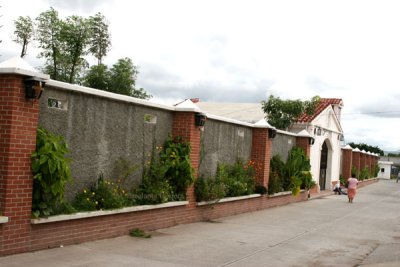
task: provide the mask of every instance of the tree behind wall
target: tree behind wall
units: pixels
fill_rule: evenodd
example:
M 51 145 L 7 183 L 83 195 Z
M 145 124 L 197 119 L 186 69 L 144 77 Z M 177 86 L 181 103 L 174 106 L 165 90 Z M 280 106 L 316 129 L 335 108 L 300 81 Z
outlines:
M 290 127 L 305 113 L 308 115 L 312 115 L 320 100 L 320 96 L 314 96 L 310 101 L 292 100 L 283 100 L 278 97 L 274 97 L 273 95 L 270 95 L 267 101 L 262 101 L 262 108 L 266 116 L 268 123 L 275 127 L 279 129 L 286 130 Z
M 98 61 L 98 65 L 102 65 L 102 60 L 107 54 L 109 50 L 111 45 L 110 34 L 108 29 L 109 25 L 105 17 L 100 13 L 95 14 L 97 15 L 89 17 L 89 21 L 91 32 L 90 43 L 90 47 L 89 49 L 90 53 L 94 55 Z
M 62 57 L 63 45 L 61 36 L 62 26 L 62 22 L 58 16 L 58 12 L 51 7 L 50 10 L 43 12 L 36 18 L 37 26 L 37 30 L 36 39 L 38 43 L 38 47 L 43 50 L 39 53 L 39 57 L 45 58 L 46 62 L 44 68 L 44 72 L 48 73 L 52 79 L 59 80 L 61 75 L 57 75 L 63 72 L 60 66 L 62 61 Z M 60 80 L 65 80 L 65 76 L 64 78 Z M 66 71 L 64 68 L 64 72 Z
M 347 144 L 354 148 L 359 148 L 361 150 L 370 151 L 368 152 L 376 153 L 382 156 L 384 155 L 384 151 L 377 146 L 373 146 L 363 143 L 357 143 L 351 142 Z
M 34 30 L 33 23 L 32 19 L 28 16 L 24 17 L 20 16 L 14 23 L 15 28 L 13 41 L 17 43 L 22 45 L 22 48 L 20 56 L 22 59 L 27 53 L 28 44 L 30 43 L 33 38 L 34 34 Z

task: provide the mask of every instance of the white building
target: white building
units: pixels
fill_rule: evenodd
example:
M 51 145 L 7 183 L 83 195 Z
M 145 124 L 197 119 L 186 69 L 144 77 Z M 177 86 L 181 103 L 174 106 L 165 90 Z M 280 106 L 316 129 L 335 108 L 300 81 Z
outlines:
M 393 162 L 389 161 L 378 161 L 378 163 L 380 170 L 378 174 L 378 178 L 385 179 L 390 179 L 391 177 L 391 167 L 393 164 Z
M 316 139 L 315 140 L 310 152 L 311 171 L 314 179 L 319 186 L 320 190 L 332 190 L 332 183 L 339 180 L 341 165 L 341 151 L 343 136 L 343 131 L 340 123 L 341 111 L 344 102 L 340 99 L 330 98 L 321 98 L 321 100 L 313 115 L 310 116 L 304 115 L 293 126 L 290 130 L 292 132 L 300 132 L 301 130 L 305 130 Z

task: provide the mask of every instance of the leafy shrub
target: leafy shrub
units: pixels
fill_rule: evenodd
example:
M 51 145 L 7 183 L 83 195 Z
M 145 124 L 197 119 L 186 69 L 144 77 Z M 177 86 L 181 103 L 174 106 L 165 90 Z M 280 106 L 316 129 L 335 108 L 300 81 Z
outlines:
M 186 195 L 186 190 L 194 181 L 194 170 L 191 164 L 190 155 L 191 148 L 190 143 L 182 141 L 182 138 L 173 138 L 169 136 L 164 144 L 163 149 L 160 153 L 160 163 L 166 167 L 165 178 L 169 183 L 173 189 L 173 191 L 179 195 Z
M 61 206 L 63 202 L 65 187 L 66 183 L 71 181 L 71 177 L 69 165 L 69 159 L 64 156 L 68 153 L 68 149 L 63 137 L 55 135 L 51 133 L 42 127 L 38 127 L 37 132 L 36 145 L 36 149 L 32 156 L 32 168 L 34 176 L 32 207 L 32 217 L 47 216 L 54 214 Z
M 310 161 L 302 149 L 298 147 L 293 147 L 289 153 L 287 162 L 285 163 L 284 173 L 286 177 L 289 177 L 290 181 L 289 189 L 291 190 L 293 195 L 297 195 L 299 192 L 301 187 L 304 183 L 305 179 L 309 180 L 311 175 L 310 171 L 311 169 Z M 311 179 L 312 181 L 312 176 Z
M 268 193 L 268 189 L 264 186 L 260 185 L 256 185 L 255 188 L 254 192 L 258 194 L 264 195 Z
M 225 164 L 218 164 L 215 178 L 211 178 L 205 179 L 201 177 L 195 182 L 195 192 L 197 201 L 206 201 L 213 200 L 225 197 L 232 197 L 246 195 L 254 193 L 255 187 L 255 181 L 254 177 L 255 173 L 253 166 L 255 162 L 250 161 L 246 164 L 239 160 L 235 164 L 231 165 Z
M 169 167 L 165 165 L 161 164 L 154 154 L 150 162 L 148 169 L 144 171 L 143 179 L 142 182 L 138 188 L 132 190 L 133 201 L 139 205 L 152 204 L 156 204 L 168 202 L 169 200 L 173 200 L 174 191 L 168 180 L 165 177 L 167 171 Z
M 76 195 L 74 200 L 72 204 L 74 208 L 80 211 L 104 210 L 111 209 L 121 208 L 125 206 L 129 203 L 129 196 L 127 191 L 122 187 L 120 183 L 110 180 L 104 179 L 101 174 L 96 183 L 91 186 L 90 189 L 84 189 Z
M 215 200 L 225 197 L 225 187 L 223 183 L 219 180 L 213 179 L 214 178 L 205 179 L 202 177 L 200 177 L 196 180 L 195 185 L 195 190 L 196 200 L 197 202 Z
M 345 178 L 342 174 L 340 174 L 339 179 L 341 185 L 345 185 L 347 183 L 347 179 L 350 177 Z
M 373 168 L 373 172 L 374 176 L 372 177 L 378 177 L 378 175 L 380 171 L 380 169 L 378 165 L 376 163 Z
M 353 165 L 351 169 L 351 176 L 357 178 L 358 178 L 358 174 L 359 172 L 357 168 Z
M 368 179 L 369 177 L 369 169 L 368 167 L 364 167 L 361 171 L 359 177 L 360 180 Z
M 276 155 L 271 158 L 270 163 L 270 171 L 268 187 L 268 194 L 272 194 L 280 192 L 284 190 L 283 171 L 284 173 L 284 163 L 279 155 Z M 289 185 L 286 186 L 289 187 Z
M 252 161 L 245 165 L 239 160 L 233 165 L 219 164 L 217 168 L 216 180 L 220 181 L 224 184 L 225 188 L 225 196 L 230 197 L 246 195 L 254 193 L 255 181 L 254 177 L 255 173 L 254 169 L 252 166 Z

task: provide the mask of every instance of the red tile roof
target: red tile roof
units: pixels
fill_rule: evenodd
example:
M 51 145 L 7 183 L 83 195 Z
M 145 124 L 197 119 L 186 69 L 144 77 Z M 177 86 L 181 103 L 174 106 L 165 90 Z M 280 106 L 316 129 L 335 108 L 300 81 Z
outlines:
M 298 119 L 298 122 L 302 123 L 309 122 L 313 121 L 318 115 L 328 107 L 331 105 L 339 105 L 342 103 L 342 99 L 334 98 L 321 98 L 319 103 L 315 110 L 314 114 L 310 115 L 304 114 Z

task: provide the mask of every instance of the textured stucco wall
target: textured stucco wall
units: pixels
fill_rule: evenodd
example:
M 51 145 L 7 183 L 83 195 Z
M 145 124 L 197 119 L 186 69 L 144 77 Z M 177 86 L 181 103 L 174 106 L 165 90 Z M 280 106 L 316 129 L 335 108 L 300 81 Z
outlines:
M 47 86 L 40 100 L 39 124 L 52 132 L 63 135 L 70 149 L 71 169 L 74 182 L 66 192 L 69 199 L 74 193 L 98 178 L 99 174 L 103 173 L 105 178 L 116 178 L 116 162 L 121 158 L 138 167 L 137 171 L 128 178 L 130 183 L 139 183 L 142 177 L 143 165 L 149 160 L 153 147 L 162 145 L 172 129 L 172 112 L 114 100 L 72 91 L 65 91 Z M 48 107 L 48 97 L 61 101 L 62 109 Z M 149 123 L 144 120 L 145 114 L 156 115 L 156 123 Z
M 281 159 L 285 162 L 286 162 L 288 156 L 288 152 L 292 149 L 292 147 L 296 145 L 296 138 L 295 136 L 287 135 L 281 133 L 277 133 L 275 138 L 272 141 L 272 151 L 271 156 L 278 155 L 280 155 Z
M 215 175 L 218 163 L 223 163 L 234 164 L 238 158 L 244 161 L 249 160 L 251 155 L 252 133 L 252 128 L 209 119 L 204 126 L 204 130 L 201 134 L 201 138 L 200 167 L 199 172 L 200 176 L 209 177 Z

